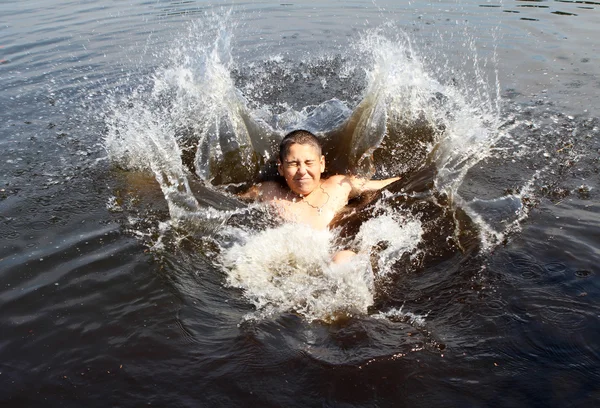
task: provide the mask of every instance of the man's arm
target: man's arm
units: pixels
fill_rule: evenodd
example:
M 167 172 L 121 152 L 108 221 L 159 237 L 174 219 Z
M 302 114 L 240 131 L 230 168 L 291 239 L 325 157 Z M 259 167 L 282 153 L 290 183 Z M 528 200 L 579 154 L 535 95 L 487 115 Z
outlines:
M 400 180 L 400 177 L 396 177 L 380 180 L 372 180 L 351 176 L 348 177 L 352 189 L 350 193 L 349 198 L 353 198 L 366 192 L 379 190 L 396 181 Z

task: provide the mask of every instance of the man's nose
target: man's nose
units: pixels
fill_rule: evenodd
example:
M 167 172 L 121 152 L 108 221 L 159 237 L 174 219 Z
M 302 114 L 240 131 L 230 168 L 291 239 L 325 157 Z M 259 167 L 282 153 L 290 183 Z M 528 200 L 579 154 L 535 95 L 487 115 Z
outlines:
M 307 170 L 306 166 L 304 164 L 300 164 L 298 167 L 298 173 L 303 174 L 305 174 Z

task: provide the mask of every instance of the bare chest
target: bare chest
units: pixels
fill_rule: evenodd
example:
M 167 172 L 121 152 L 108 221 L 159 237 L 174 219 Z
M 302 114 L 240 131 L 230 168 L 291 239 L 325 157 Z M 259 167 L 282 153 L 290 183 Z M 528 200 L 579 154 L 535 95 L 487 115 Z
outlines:
M 301 199 L 285 200 L 287 199 L 275 199 L 270 202 L 282 218 L 287 221 L 305 224 L 307 224 L 316 229 L 326 229 L 329 224 L 333 219 L 338 211 L 343 208 L 346 202 L 330 196 L 321 196 L 316 199 L 311 200 Z

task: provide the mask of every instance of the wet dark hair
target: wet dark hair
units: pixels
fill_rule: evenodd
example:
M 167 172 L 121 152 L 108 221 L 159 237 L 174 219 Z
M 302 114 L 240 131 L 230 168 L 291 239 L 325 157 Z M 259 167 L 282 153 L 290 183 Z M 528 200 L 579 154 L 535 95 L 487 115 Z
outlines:
M 320 142 L 318 138 L 313 134 L 307 130 L 299 129 L 300 130 L 295 130 L 287 134 L 283 139 L 280 144 L 279 153 L 279 158 L 282 163 L 284 158 L 289 152 L 290 148 L 293 144 L 297 144 L 308 145 L 315 147 L 318 151 L 318 155 L 321 156 L 322 154 L 322 147 Z

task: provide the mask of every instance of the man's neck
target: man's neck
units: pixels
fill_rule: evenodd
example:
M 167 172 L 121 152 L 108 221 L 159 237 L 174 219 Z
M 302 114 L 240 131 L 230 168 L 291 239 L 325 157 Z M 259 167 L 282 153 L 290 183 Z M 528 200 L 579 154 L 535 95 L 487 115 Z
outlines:
M 297 200 L 304 200 L 320 190 L 323 190 L 321 182 L 319 182 L 318 186 L 307 194 L 297 193 L 292 190 L 288 188 L 291 198 Z

